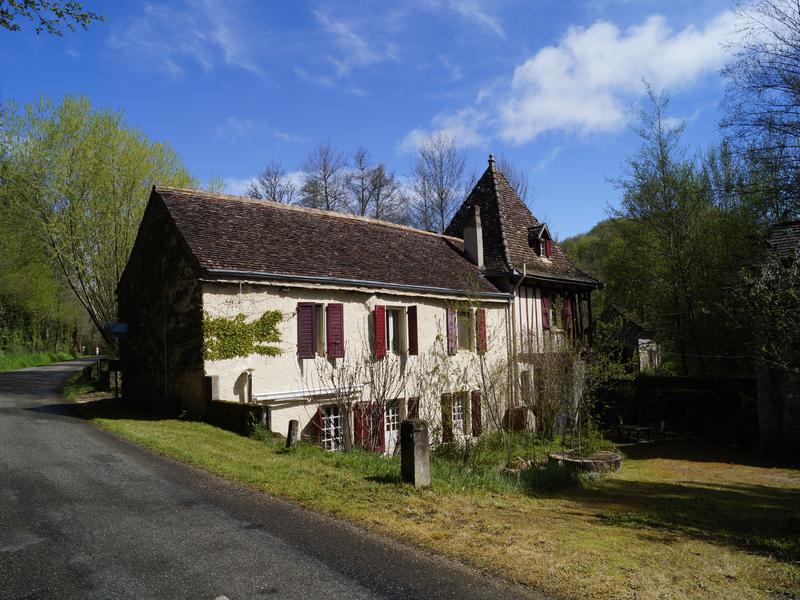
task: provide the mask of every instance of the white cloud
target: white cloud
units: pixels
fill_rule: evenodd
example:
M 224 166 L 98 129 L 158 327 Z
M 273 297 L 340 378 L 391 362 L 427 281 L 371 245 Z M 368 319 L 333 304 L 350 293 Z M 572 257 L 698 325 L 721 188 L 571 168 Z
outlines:
M 432 121 L 433 128 L 429 130 L 418 128 L 408 133 L 399 144 L 399 152 L 413 152 L 430 137 L 436 134 L 444 134 L 454 138 L 459 147 L 485 147 L 487 138 L 481 133 L 483 122 L 482 114 L 473 108 L 466 108 L 454 113 L 442 113 L 434 117 Z
M 255 182 L 255 177 L 241 178 L 227 177 L 229 178 L 224 178 L 224 193 L 239 196 L 244 196 L 249 188 L 251 184 Z
M 515 69 L 507 96 L 500 105 L 500 134 L 504 138 L 520 144 L 529 141 L 546 131 L 556 130 L 592 133 L 616 130 L 625 124 L 626 104 L 644 92 L 642 78 L 646 79 L 657 89 L 677 90 L 691 86 L 702 76 L 717 71 L 723 63 L 726 53 L 723 44 L 735 29 L 736 16 L 731 12 L 724 12 L 701 29 L 689 27 L 677 32 L 672 31 L 663 17 L 654 16 L 624 31 L 608 21 L 599 21 L 586 28 L 571 27 L 557 45 L 543 48 Z
M 627 107 L 645 94 L 644 78 L 655 88 L 672 92 L 691 87 L 702 77 L 717 71 L 726 59 L 725 42 L 730 40 L 736 31 L 737 17 L 727 10 L 700 28 L 692 26 L 676 31 L 671 28 L 663 16 L 651 16 L 639 24 L 623 30 L 613 23 L 601 20 L 587 27 L 569 27 L 557 45 L 542 48 L 515 68 L 511 77 L 481 90 L 472 105 L 462 109 L 438 114 L 432 120 L 433 130 L 418 128 L 408 133 L 400 144 L 401 149 L 411 148 L 427 135 L 440 129 L 456 136 L 461 146 L 481 145 L 494 136 L 518 144 L 528 143 L 547 131 L 587 134 L 614 131 L 625 126 L 627 115 Z
M 146 4 L 142 14 L 125 22 L 112 30 L 107 40 L 107 45 L 141 69 L 158 71 L 173 77 L 184 75 L 188 63 L 198 64 L 204 72 L 210 73 L 220 65 L 233 66 L 263 77 L 263 71 L 253 57 L 254 51 L 244 42 L 253 37 L 244 34 L 234 19 L 235 11 L 209 0 L 190 0 L 185 8 L 176 8 L 153 4 Z

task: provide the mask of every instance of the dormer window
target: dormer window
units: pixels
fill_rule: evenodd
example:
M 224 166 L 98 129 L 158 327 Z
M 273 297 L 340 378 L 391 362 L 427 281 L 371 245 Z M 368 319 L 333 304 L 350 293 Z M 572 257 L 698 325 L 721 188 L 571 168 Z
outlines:
M 535 251 L 537 255 L 543 258 L 549 258 L 551 254 L 552 244 L 550 235 L 546 225 L 542 223 L 535 226 L 529 227 L 528 234 L 529 246 Z

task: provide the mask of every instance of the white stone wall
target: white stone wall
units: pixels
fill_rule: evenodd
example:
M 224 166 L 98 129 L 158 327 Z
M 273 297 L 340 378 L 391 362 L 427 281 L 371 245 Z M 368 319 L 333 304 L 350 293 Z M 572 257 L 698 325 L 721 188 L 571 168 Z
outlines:
M 474 351 L 460 351 L 454 356 L 446 357 L 446 307 L 455 304 L 486 308 L 488 348 L 485 363 L 498 364 L 507 358 L 508 301 L 502 300 L 476 302 L 465 298 L 411 294 L 401 292 L 338 288 L 332 286 L 273 283 L 203 283 L 203 309 L 210 316 L 231 318 L 241 313 L 250 322 L 269 310 L 279 310 L 284 316 L 279 326 L 282 354 L 275 357 L 252 355 L 248 357 L 204 362 L 205 375 L 219 377 L 219 399 L 243 403 L 247 397 L 246 371 L 252 369 L 253 395 L 285 393 L 285 398 L 266 400 L 271 409 L 271 428 L 285 435 L 290 419 L 299 419 L 301 432 L 307 426 L 319 404 L 326 404 L 325 399 L 307 401 L 308 393 L 330 387 L 330 382 L 321 380 L 319 376 L 333 362 L 321 357 L 313 360 L 297 358 L 297 329 L 296 310 L 298 302 L 339 303 L 344 305 L 345 358 L 335 360 L 339 364 L 372 355 L 371 332 L 371 316 L 374 306 L 400 307 L 417 306 L 418 339 L 419 351 L 418 356 L 390 355 L 384 360 L 394 361 L 409 375 L 423 369 L 421 363 L 433 365 L 437 356 L 439 361 L 438 373 L 444 373 L 435 384 L 454 392 L 463 389 L 477 389 L 479 373 L 477 355 Z M 435 422 L 441 421 L 438 389 L 423 398 L 420 407 L 420 416 Z M 405 396 L 419 396 L 421 382 L 414 382 L 410 376 L 404 392 Z M 370 391 L 366 386 L 360 394 L 361 399 L 369 399 Z

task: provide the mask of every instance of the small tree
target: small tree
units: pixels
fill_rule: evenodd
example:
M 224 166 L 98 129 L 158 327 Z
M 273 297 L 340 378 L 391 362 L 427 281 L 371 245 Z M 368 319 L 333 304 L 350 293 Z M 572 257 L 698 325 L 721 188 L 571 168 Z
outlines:
M 414 220 L 417 226 L 423 229 L 443 232 L 447 225 L 463 194 L 466 153 L 457 149 L 455 138 L 442 133 L 437 133 L 420 145 L 413 169 L 413 188 L 417 198 L 413 206 Z
M 328 144 L 320 144 L 310 152 L 303 166 L 303 181 L 300 191 L 300 205 L 334 211 L 345 209 L 346 200 L 345 177 L 346 160 L 343 154 Z
M 250 198 L 268 200 L 281 203 L 292 204 L 296 190 L 296 186 L 288 176 L 279 162 L 272 160 L 250 185 L 246 193 Z

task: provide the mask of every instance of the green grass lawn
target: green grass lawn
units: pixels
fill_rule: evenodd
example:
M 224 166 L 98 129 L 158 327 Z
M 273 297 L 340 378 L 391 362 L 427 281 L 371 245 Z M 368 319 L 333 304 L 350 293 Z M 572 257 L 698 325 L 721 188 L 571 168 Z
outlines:
M 155 451 L 260 490 L 283 497 L 465 563 L 495 575 L 566 598 L 786 598 L 800 595 L 800 471 L 761 464 L 750 455 L 724 447 L 685 442 L 629 448 L 621 472 L 592 480 L 554 481 L 553 476 L 541 475 L 519 482 L 508 480 L 486 466 L 493 455 L 490 448 L 469 463 L 453 456 L 434 456 L 432 463 L 433 487 L 419 492 L 399 481 L 400 460 L 364 453 L 327 453 L 304 443 L 286 452 L 282 440 L 266 435 L 249 439 L 201 422 L 155 417 L 134 413 L 106 399 L 84 403 L 84 415 L 98 425 Z
M 5 371 L 49 364 L 55 362 L 67 361 L 76 358 L 74 355 L 62 352 L 47 352 L 43 353 L 14 353 L 8 354 L 0 353 L 0 371 Z

